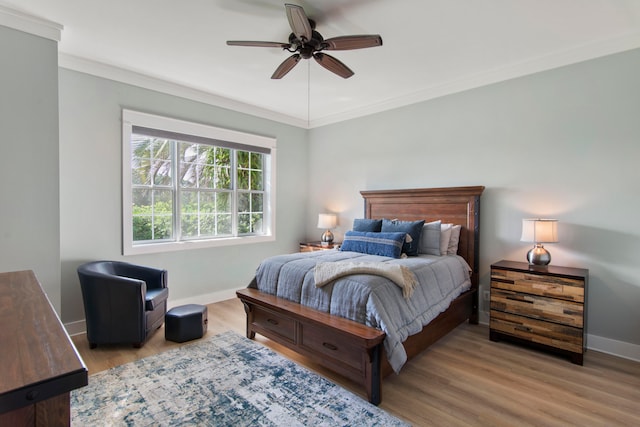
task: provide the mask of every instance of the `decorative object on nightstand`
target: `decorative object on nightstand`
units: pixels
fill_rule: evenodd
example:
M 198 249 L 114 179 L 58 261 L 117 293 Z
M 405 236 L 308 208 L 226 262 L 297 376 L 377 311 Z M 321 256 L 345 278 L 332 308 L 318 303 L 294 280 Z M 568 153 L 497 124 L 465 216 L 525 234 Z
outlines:
M 340 243 L 334 242 L 330 243 L 320 242 L 307 242 L 305 243 L 300 243 L 300 252 L 311 252 L 325 250 L 332 250 L 336 249 L 336 250 L 340 248 Z
M 554 243 L 558 242 L 557 224 L 557 220 L 553 219 L 541 219 L 523 219 L 521 241 L 534 243 L 534 247 L 527 253 L 527 259 L 530 265 L 548 265 L 551 260 L 550 253 L 543 247 L 542 243 Z
M 319 214 L 318 219 L 318 223 L 317 227 L 326 230 L 321 237 L 321 241 L 327 245 L 332 243 L 334 239 L 333 232 L 332 234 L 331 229 L 337 227 L 337 216 L 334 214 Z
M 536 266 L 521 262 L 508 261 L 504 260 L 491 265 L 490 314 L 490 339 L 495 342 L 503 338 L 570 356 L 572 363 L 583 365 L 583 355 L 586 348 L 586 321 L 588 270 L 584 269 L 553 266 Z

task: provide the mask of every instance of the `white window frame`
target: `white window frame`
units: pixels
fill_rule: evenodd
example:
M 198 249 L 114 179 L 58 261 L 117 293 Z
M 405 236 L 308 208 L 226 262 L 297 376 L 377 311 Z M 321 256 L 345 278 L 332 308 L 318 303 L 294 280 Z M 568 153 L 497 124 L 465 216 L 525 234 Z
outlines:
M 122 114 L 122 235 L 123 242 L 122 249 L 123 255 L 135 255 L 225 246 L 273 241 L 276 239 L 275 231 L 276 217 L 275 213 L 276 199 L 275 173 L 276 169 L 276 138 L 245 133 L 187 121 L 123 109 Z M 240 145 L 258 147 L 269 150 L 270 154 L 266 156 L 264 168 L 264 177 L 265 195 L 263 219 L 264 233 L 259 235 L 245 235 L 229 237 L 220 237 L 192 240 L 147 243 L 134 245 L 133 238 L 131 147 L 131 137 L 134 126 L 144 127 L 234 143 Z

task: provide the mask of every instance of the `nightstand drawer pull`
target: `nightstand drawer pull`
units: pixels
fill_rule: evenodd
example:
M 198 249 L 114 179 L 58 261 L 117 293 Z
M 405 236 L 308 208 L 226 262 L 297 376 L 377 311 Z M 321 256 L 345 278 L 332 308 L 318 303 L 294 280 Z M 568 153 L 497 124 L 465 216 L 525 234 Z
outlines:
M 516 301 L 523 303 L 534 304 L 534 301 L 526 299 L 523 299 L 522 296 L 516 296 L 508 295 L 504 297 L 506 298 L 504 299 Z
M 269 319 L 268 317 L 267 322 L 273 325 L 278 325 L 279 323 L 278 321 L 270 318 Z
M 322 345 L 326 348 L 334 351 L 339 349 L 338 348 L 338 347 L 332 344 L 324 341 Z
M 513 280 L 506 279 L 495 277 L 491 277 L 491 280 L 495 282 L 497 282 L 509 284 L 515 284 L 515 281 Z
M 517 330 L 527 332 L 531 332 L 534 330 L 530 327 L 522 326 L 514 326 L 514 329 Z

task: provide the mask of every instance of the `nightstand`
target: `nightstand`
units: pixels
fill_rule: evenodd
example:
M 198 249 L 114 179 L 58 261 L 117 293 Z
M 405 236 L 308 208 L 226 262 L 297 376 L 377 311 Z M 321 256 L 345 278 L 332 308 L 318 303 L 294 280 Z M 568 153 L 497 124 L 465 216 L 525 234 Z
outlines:
M 314 242 L 300 243 L 300 252 L 309 252 L 325 250 L 330 250 L 339 249 L 340 243 L 323 244 L 319 240 L 318 242 Z
M 582 365 L 584 352 L 586 348 L 586 307 L 588 276 L 588 270 L 584 269 L 553 266 L 531 266 L 527 263 L 504 260 L 491 265 L 490 312 L 490 339 L 495 342 L 504 339 L 534 346 L 569 356 L 573 363 Z

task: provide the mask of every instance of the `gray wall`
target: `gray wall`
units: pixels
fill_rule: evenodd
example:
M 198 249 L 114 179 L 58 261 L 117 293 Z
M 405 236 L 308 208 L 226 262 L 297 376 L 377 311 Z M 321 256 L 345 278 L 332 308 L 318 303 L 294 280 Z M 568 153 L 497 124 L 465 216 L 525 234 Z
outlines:
M 383 113 L 315 129 L 310 132 L 310 158 L 332 161 L 310 162 L 307 236 L 318 238 L 314 222 L 318 211 L 340 212 L 340 226 L 336 233 L 337 240 L 350 228 L 353 218 L 363 216 L 363 203 L 358 190 L 474 185 L 484 185 L 486 189 L 481 201 L 481 288 L 488 289 L 490 264 L 501 259 L 524 260 L 529 244 L 519 242 L 522 217 L 553 217 L 559 219 L 559 243 L 546 245 L 552 255 L 552 264 L 588 268 L 590 272 L 588 299 L 588 334 L 640 345 L 640 228 L 637 220 L 640 202 L 640 50 L 634 50 L 453 95 Z
M 295 251 L 300 238 L 304 233 L 305 204 L 298 200 L 306 200 L 308 151 L 305 130 L 152 91 L 65 69 L 60 69 L 60 213 L 62 284 L 62 320 L 66 322 L 84 319 L 84 314 L 76 267 L 87 260 L 105 259 L 120 260 L 165 268 L 169 271 L 170 302 L 212 294 L 234 296 L 233 292 L 221 293 L 246 286 L 250 281 L 260 260 L 270 255 Z M 122 141 L 121 112 L 122 108 L 162 115 L 277 138 L 276 203 L 276 242 L 125 257 L 121 253 L 122 241 L 121 188 Z
M 58 84 L 57 42 L 0 26 L 0 133 L 0 271 L 33 270 L 38 278 L 55 309 L 60 313 L 60 268 L 58 150 Z

